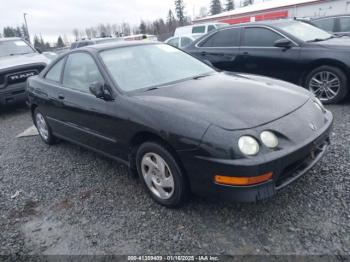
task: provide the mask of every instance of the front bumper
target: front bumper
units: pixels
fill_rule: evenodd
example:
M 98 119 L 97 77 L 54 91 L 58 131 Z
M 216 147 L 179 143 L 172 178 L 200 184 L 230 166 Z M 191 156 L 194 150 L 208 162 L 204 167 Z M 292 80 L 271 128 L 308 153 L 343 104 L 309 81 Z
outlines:
M 192 193 L 202 196 L 206 196 L 217 197 L 222 199 L 240 202 L 253 202 L 272 197 L 279 191 L 307 173 L 325 154 L 330 143 L 330 133 L 332 129 L 333 120 L 330 114 L 331 118 L 325 126 L 312 137 L 303 143 L 287 150 L 277 151 L 267 156 L 250 159 L 216 159 L 198 156 L 193 156 L 193 152 L 183 152 L 180 157 L 189 176 Z M 269 172 L 273 172 L 273 178 L 266 182 L 260 184 L 249 186 L 231 186 L 216 184 L 213 179 L 215 175 L 234 176 L 256 176 L 264 174 Z
M 8 86 L 4 89 L 0 89 L 0 106 L 4 106 L 12 104 L 21 103 L 25 101 L 26 101 L 27 96 L 25 90 L 26 82 L 21 82 L 23 83 L 20 83 Z

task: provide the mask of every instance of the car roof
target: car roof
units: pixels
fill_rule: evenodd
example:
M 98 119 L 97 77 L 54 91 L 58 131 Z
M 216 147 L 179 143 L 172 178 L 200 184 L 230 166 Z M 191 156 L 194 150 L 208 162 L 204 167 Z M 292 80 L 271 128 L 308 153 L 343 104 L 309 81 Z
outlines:
M 79 48 L 79 50 L 89 50 L 100 51 L 115 48 L 121 47 L 136 46 L 142 45 L 157 44 L 163 44 L 163 43 L 155 41 L 151 41 L 147 40 L 148 41 L 142 40 L 138 41 L 129 41 L 111 42 L 107 43 L 99 44 L 92 45 Z
M 87 38 L 75 41 L 75 42 L 72 43 L 90 42 L 88 41 L 93 42 L 95 42 L 107 40 L 119 39 L 116 37 L 103 37 L 99 38 Z
M 302 21 L 298 21 L 293 19 L 280 19 L 276 20 L 272 20 L 255 22 L 242 23 L 233 25 L 226 26 L 221 28 L 219 28 L 219 30 L 225 28 L 230 28 L 237 27 L 254 25 L 257 26 L 275 26 L 286 23 L 296 23 L 301 22 L 302 24 Z
M 107 37 L 105 38 L 101 38 L 91 39 L 91 41 L 100 42 L 107 41 L 122 40 L 122 38 L 120 37 Z
M 8 37 L 4 38 L 0 38 L 0 41 L 7 41 L 20 40 L 24 40 L 22 38 L 18 37 Z
M 314 21 L 328 18 L 332 18 L 345 17 L 350 17 L 350 14 L 339 14 L 337 15 L 332 15 L 319 17 L 315 18 L 312 18 L 309 20 Z

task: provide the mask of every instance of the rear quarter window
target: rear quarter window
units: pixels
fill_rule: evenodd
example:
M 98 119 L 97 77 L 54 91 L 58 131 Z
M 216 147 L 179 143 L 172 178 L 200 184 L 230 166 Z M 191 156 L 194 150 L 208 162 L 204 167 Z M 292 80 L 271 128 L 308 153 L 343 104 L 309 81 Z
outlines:
M 62 70 L 64 64 L 65 58 L 64 58 L 59 61 L 52 67 L 51 68 L 47 73 L 45 77 L 45 79 L 47 79 L 59 83 L 57 82 L 61 82 L 60 81 Z
M 216 29 L 214 25 L 209 25 L 208 28 L 208 32 L 212 31 Z
M 181 47 L 183 47 L 183 48 L 188 46 L 193 42 L 192 39 L 191 39 L 187 37 L 182 37 L 181 40 Z
M 192 34 L 198 34 L 196 33 L 202 34 L 206 32 L 206 26 L 194 26 L 192 29 Z

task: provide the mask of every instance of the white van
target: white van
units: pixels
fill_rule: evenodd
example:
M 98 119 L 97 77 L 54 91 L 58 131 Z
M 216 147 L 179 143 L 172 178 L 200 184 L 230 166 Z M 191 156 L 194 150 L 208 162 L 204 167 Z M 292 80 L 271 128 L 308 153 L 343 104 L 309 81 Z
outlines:
M 174 35 L 175 36 L 180 36 L 198 34 L 202 34 L 202 35 L 206 34 L 211 31 L 224 26 L 229 25 L 225 23 L 204 23 L 202 24 L 198 24 L 185 26 L 176 28 Z

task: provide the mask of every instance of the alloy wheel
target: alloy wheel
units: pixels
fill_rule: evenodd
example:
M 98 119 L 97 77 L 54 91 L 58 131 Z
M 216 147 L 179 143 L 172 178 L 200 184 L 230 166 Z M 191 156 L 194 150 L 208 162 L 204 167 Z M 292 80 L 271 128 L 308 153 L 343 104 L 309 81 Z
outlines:
M 314 75 L 312 77 L 309 83 L 309 91 L 310 91 L 317 97 L 322 101 L 326 101 L 330 100 L 334 98 L 339 94 L 341 87 L 341 82 L 338 76 L 335 74 L 331 72 L 327 71 L 320 71 L 322 72 L 318 72 Z
M 141 168 L 143 177 L 147 186 L 152 193 L 159 198 L 163 200 L 170 199 L 174 193 L 175 184 L 174 183 L 174 178 L 170 169 L 168 165 L 162 157 L 157 154 L 153 153 L 148 153 L 143 156 L 141 163 Z
M 41 113 L 37 113 L 36 116 L 36 125 L 39 132 L 39 133 L 44 140 L 48 140 L 49 136 L 49 134 L 48 127 L 44 118 L 42 114 Z

